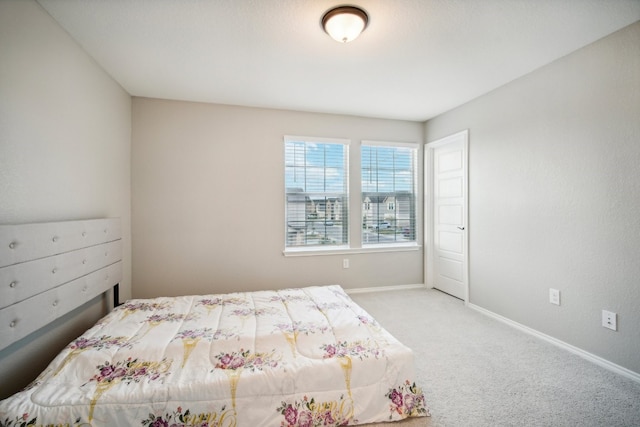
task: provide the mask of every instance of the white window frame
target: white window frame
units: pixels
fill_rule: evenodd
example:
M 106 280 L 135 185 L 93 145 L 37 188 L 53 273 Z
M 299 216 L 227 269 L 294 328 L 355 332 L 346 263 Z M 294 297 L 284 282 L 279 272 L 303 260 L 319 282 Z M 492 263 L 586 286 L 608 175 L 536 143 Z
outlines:
M 419 248 L 418 242 L 419 212 L 419 192 L 420 190 L 418 185 L 419 165 L 418 161 L 420 153 L 420 144 L 416 143 L 403 142 L 383 141 L 363 140 L 361 143 L 361 155 L 359 171 L 359 180 L 361 180 L 362 172 L 362 146 L 400 148 L 407 148 L 415 151 L 413 157 L 413 172 L 414 203 L 413 214 L 414 240 L 405 242 L 400 241 L 370 244 L 364 242 L 364 235 L 361 239 L 361 244 L 363 248 L 379 249 L 384 248 L 388 249 L 395 248 Z M 361 185 L 360 204 L 362 207 L 362 196 L 364 192 Z M 397 200 L 393 202 L 394 211 L 397 207 Z
M 284 254 L 288 256 L 291 255 L 304 255 L 328 253 L 333 253 L 350 249 L 349 239 L 350 233 L 350 221 L 349 214 L 351 207 L 351 203 L 349 191 L 350 185 L 349 181 L 350 177 L 350 149 L 351 139 L 317 137 L 284 135 L 283 148 L 286 150 L 287 143 L 294 142 L 326 144 L 333 144 L 345 147 L 344 169 L 345 173 L 345 192 L 348 202 L 346 209 L 347 215 L 346 224 L 348 228 L 346 232 L 346 242 L 341 245 L 330 245 L 326 246 L 320 245 L 296 246 L 287 246 L 287 242 L 289 229 L 287 214 L 287 200 L 286 177 L 284 185 L 285 193 L 285 235 L 284 239 L 285 245 Z M 285 154 L 285 163 L 286 161 L 286 151 Z
M 285 214 L 284 223 L 284 241 L 285 247 L 283 251 L 283 256 L 307 256 L 340 255 L 393 252 L 417 251 L 421 249 L 418 238 L 419 234 L 420 192 L 419 181 L 420 167 L 420 144 L 411 142 L 400 142 L 361 140 L 354 152 L 351 139 L 284 135 L 284 141 L 330 143 L 347 144 L 346 158 L 347 188 L 349 199 L 348 213 L 349 217 L 349 227 L 347 243 L 345 245 L 324 247 L 320 246 L 308 246 L 290 247 L 286 246 L 287 236 L 286 200 L 287 195 L 285 182 L 284 191 Z M 415 172 L 414 179 L 416 180 L 414 187 L 416 192 L 415 221 L 415 241 L 362 245 L 362 224 L 363 208 L 361 186 L 361 153 L 360 149 L 363 144 L 412 148 L 417 150 L 414 164 Z M 357 182 L 350 182 L 355 175 Z M 352 196 L 357 193 L 357 198 Z M 283 149 L 287 145 L 283 143 Z

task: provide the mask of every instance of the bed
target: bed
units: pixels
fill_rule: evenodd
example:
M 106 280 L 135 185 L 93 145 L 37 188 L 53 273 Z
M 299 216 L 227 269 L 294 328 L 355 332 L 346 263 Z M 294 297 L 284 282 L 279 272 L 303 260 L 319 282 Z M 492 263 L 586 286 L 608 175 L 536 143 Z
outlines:
M 415 383 L 413 353 L 388 333 L 337 285 L 263 291 L 129 300 L 119 305 L 86 332 L 68 345 L 26 390 L 0 402 L 0 426 L 44 425 L 97 426 L 316 426 L 356 425 L 429 415 L 421 388 Z M 64 246 L 64 252 L 53 255 L 39 253 L 16 256 L 17 245 L 34 246 L 5 226 L 0 226 L 0 242 L 11 251 L 0 250 L 0 278 L 4 282 L 0 312 L 0 349 L 38 329 L 42 323 L 62 314 L 59 307 L 68 308 L 109 290 L 121 280 L 119 221 L 111 219 L 64 223 L 61 229 L 71 227 L 74 232 L 45 232 L 47 245 L 56 237 L 56 245 L 75 238 L 80 243 Z M 55 269 L 56 280 L 31 295 L 18 277 L 39 277 L 44 270 L 50 277 Z M 25 322 L 19 315 L 36 306 L 53 313 L 36 323 Z M 89 247 L 75 248 L 97 233 Z M 65 303 L 65 298 L 76 301 L 78 292 L 85 294 L 79 301 Z M 44 228 L 29 232 L 40 235 Z

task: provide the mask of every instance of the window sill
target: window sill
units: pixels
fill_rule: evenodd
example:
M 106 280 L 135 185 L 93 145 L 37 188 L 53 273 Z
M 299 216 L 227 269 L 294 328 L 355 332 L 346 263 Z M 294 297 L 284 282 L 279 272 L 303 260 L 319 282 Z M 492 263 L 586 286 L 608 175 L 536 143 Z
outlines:
M 288 248 L 283 251 L 283 255 L 286 257 L 307 256 L 337 255 L 346 254 L 363 254 L 372 253 L 395 252 L 401 252 L 416 251 L 421 249 L 421 245 L 414 243 L 410 244 L 376 245 L 367 245 L 366 247 L 356 248 L 342 247 L 320 248 L 316 247 L 306 248 Z

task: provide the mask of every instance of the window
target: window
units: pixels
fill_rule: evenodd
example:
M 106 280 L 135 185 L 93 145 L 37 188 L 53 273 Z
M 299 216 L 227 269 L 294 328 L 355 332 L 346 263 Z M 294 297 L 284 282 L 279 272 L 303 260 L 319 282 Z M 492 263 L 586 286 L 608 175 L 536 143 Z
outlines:
M 348 140 L 313 139 L 286 136 L 285 143 L 286 241 L 286 249 L 312 247 L 344 247 L 348 245 L 348 213 L 349 209 L 348 184 Z
M 374 244 L 388 244 L 416 242 L 416 207 L 417 179 L 416 170 L 418 145 L 414 144 L 381 143 L 368 141 L 363 141 L 361 151 L 362 218 L 362 242 L 363 246 Z

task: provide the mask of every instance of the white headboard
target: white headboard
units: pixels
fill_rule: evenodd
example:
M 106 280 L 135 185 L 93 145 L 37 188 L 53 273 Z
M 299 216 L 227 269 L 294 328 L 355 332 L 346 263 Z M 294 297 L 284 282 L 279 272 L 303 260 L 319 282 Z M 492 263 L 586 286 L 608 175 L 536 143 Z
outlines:
M 122 262 L 121 227 L 119 218 L 100 219 L 16 225 L 0 225 L 0 350 L 5 348 L 115 286 L 122 280 Z

